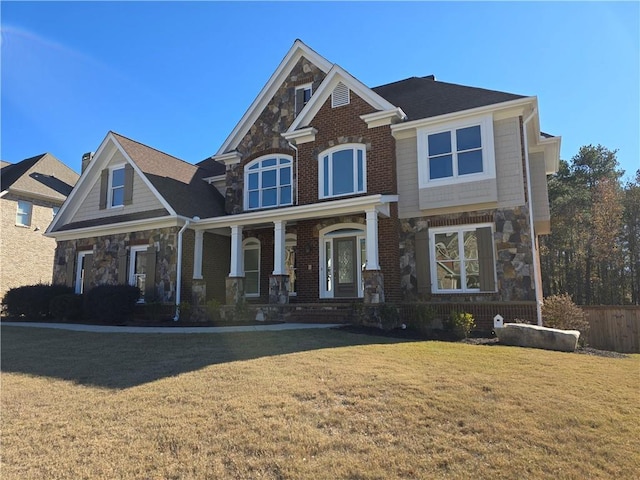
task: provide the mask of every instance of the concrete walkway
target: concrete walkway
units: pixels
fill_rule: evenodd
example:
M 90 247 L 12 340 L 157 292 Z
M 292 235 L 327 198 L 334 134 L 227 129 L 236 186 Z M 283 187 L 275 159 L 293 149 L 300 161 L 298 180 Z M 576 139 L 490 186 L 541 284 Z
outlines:
M 155 333 L 181 334 L 206 333 L 256 332 L 261 331 L 275 331 L 309 329 L 330 328 L 342 326 L 344 324 L 314 324 L 288 323 L 265 325 L 232 326 L 220 327 L 143 327 L 121 326 L 110 326 L 56 323 L 20 322 L 0 322 L 0 326 L 8 326 L 57 329 L 76 331 L 102 333 L 142 333 L 146 334 Z

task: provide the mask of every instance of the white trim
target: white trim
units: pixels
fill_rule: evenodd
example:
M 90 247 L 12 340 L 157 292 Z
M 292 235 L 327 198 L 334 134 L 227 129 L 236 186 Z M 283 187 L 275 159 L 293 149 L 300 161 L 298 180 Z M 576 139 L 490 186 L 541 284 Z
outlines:
M 76 258 L 76 264 L 74 284 L 74 293 L 79 294 L 83 294 L 83 288 L 84 280 L 82 276 L 83 267 L 83 260 L 86 255 L 93 255 L 93 250 L 85 250 L 81 251 L 77 251 Z
M 466 259 L 464 256 L 464 242 L 458 241 L 459 255 L 459 261 L 461 265 L 460 272 L 461 282 L 463 286 L 461 289 L 438 289 L 437 269 L 438 265 L 436 260 L 435 251 L 436 244 L 434 235 L 444 233 L 454 233 L 459 236 L 462 232 L 475 231 L 481 228 L 490 227 L 493 235 L 495 228 L 493 223 L 474 223 L 472 224 L 467 224 L 450 226 L 436 227 L 429 228 L 429 239 L 430 273 L 432 289 L 432 293 L 437 294 L 478 293 L 481 291 L 480 287 L 471 289 L 466 288 L 466 269 L 464 268 Z M 495 261 L 493 271 L 495 286 L 497 283 Z M 494 259 L 495 257 L 495 246 L 494 248 Z
M 291 132 L 285 132 L 280 135 L 288 141 L 298 145 L 315 141 L 315 137 L 318 131 L 315 127 L 307 127 Z
M 281 86 L 285 78 L 290 72 L 291 68 L 303 57 L 326 74 L 331 68 L 332 64 L 325 59 L 310 48 L 301 41 L 297 39 L 293 45 L 245 113 L 231 133 L 224 142 L 216 154 L 219 155 L 231 149 L 235 149 L 241 140 L 248 128 L 255 122 L 275 93 L 277 89 Z
M 107 209 L 122 209 L 124 206 L 125 186 L 126 180 L 126 168 L 125 170 L 126 163 L 122 163 L 114 165 L 108 167 L 109 174 L 108 174 L 107 197 Z M 113 180 L 114 172 L 118 170 L 123 170 L 123 181 L 122 186 L 116 188 L 122 188 L 123 194 L 122 200 L 122 204 L 113 205 Z
M 384 215 L 384 205 L 398 201 L 398 195 L 387 195 L 375 194 L 375 195 L 351 197 L 344 199 L 335 200 L 269 210 L 255 211 L 240 214 L 209 218 L 191 222 L 195 228 L 207 230 L 213 228 L 240 226 L 265 225 L 276 220 L 290 221 L 331 217 L 364 212 L 369 208 L 375 207 Z
M 240 163 L 242 156 L 243 155 L 239 152 L 235 150 L 230 152 L 222 154 L 217 154 L 211 157 L 212 160 L 224 163 L 227 166 L 236 164 Z
M 294 198 L 294 171 L 293 156 L 286 154 L 281 154 L 277 153 L 264 155 L 257 158 L 246 164 L 243 168 L 244 187 L 243 204 L 245 211 L 275 208 L 292 205 Z M 276 189 L 276 204 L 272 205 L 262 205 L 262 193 L 265 189 L 262 185 L 262 173 L 270 170 L 276 171 L 276 183 L 275 187 L 268 187 L 267 189 Z M 289 186 L 291 190 L 291 197 L 289 202 L 281 203 L 280 199 L 281 193 L 281 187 Z M 258 179 L 258 190 L 249 190 L 249 175 L 257 173 Z M 287 168 L 290 170 L 290 183 L 283 185 L 280 183 L 281 171 Z M 258 206 L 252 208 L 249 203 L 249 199 L 251 191 L 257 191 L 259 196 Z M 258 164 L 266 160 L 275 160 L 277 164 L 270 166 L 262 166 Z M 280 164 L 280 160 L 287 160 L 289 163 Z M 255 164 L 259 166 L 255 169 L 250 171 Z
M 244 287 L 244 291 L 245 297 L 250 298 L 256 298 L 260 296 L 261 264 L 261 243 L 258 238 L 254 237 L 249 237 L 242 242 L 242 261 L 243 265 Z M 257 250 L 258 254 L 257 265 L 258 266 L 257 273 L 257 293 L 247 293 L 247 272 L 245 263 L 245 254 L 247 250 Z M 251 270 L 252 273 L 256 270 Z
M 366 145 L 357 143 L 348 143 L 334 146 L 318 154 L 318 199 L 335 198 L 350 195 L 366 193 L 367 189 L 367 164 Z M 332 186 L 333 172 L 332 156 L 337 152 L 344 151 L 349 150 L 353 152 L 353 190 L 345 193 L 338 194 L 334 194 Z M 362 189 L 358 190 L 358 157 L 357 152 L 362 151 Z M 325 176 L 328 176 L 328 191 L 325 195 L 324 188 Z M 328 157 L 327 167 L 329 172 L 324 171 L 324 157 Z
M 128 274 L 127 283 L 132 286 L 136 286 L 136 275 L 135 271 L 137 255 L 140 252 L 147 252 L 149 245 L 144 245 L 142 246 L 131 246 L 129 249 L 129 269 Z M 141 297 L 138 301 L 138 303 L 144 303 L 144 291 L 141 291 Z M 145 275 L 144 273 L 146 283 L 146 272 Z
M 406 115 L 401 108 L 397 107 L 392 109 L 380 111 L 362 115 L 359 117 L 365 122 L 366 122 L 369 129 L 393 124 L 405 119 Z
M 418 129 L 417 134 L 417 144 L 418 182 L 419 188 L 427 188 L 437 186 L 450 185 L 496 178 L 495 165 L 495 154 L 493 130 L 493 120 L 491 114 L 482 116 L 470 117 Z M 480 126 L 481 134 L 481 141 L 483 172 L 461 175 L 457 174 L 456 130 L 474 126 Z M 451 139 L 453 176 L 434 179 L 429 178 L 428 136 L 445 132 L 451 132 Z
M 327 289 L 327 276 L 326 267 L 327 263 L 326 254 L 326 244 L 331 243 L 331 255 L 334 256 L 334 249 L 333 238 L 356 237 L 356 260 L 358 264 L 357 273 L 357 290 L 358 294 L 356 298 L 361 298 L 365 295 L 362 289 L 362 268 L 359 267 L 362 263 L 360 244 L 360 240 L 364 238 L 367 243 L 366 225 L 355 223 L 339 223 L 324 228 L 319 231 L 319 267 L 318 271 L 319 275 L 319 290 L 320 298 L 334 298 L 333 282 L 331 291 Z M 343 233 L 333 233 L 342 230 L 351 230 Z M 333 270 L 334 268 L 332 264 L 332 276 L 335 276 Z M 354 232 L 355 230 L 361 233 Z
M 523 112 L 523 109 L 517 107 L 524 107 L 532 105 L 537 105 L 537 97 L 533 96 L 495 104 L 450 113 L 396 124 L 391 126 L 392 134 L 397 138 L 405 138 L 400 133 L 408 130 L 414 130 L 422 127 L 426 127 L 443 122 L 453 121 L 470 117 L 483 115 L 491 113 L 496 119 L 505 118 L 512 116 L 517 116 Z M 502 112 L 508 109 L 515 109 L 511 112 Z
M 56 239 L 58 241 L 70 240 L 100 236 L 112 235 L 116 234 L 170 227 L 181 226 L 183 221 L 181 217 L 169 216 L 155 218 L 136 220 L 111 224 L 60 231 L 51 233 L 45 232 L 45 236 Z
M 341 82 L 352 91 L 375 109 L 384 111 L 396 109 L 396 106 L 392 104 L 365 85 L 339 66 L 335 64 L 329 72 L 314 95 L 287 130 L 287 134 L 294 131 L 303 126 L 307 125 L 315 116 L 323 105 L 326 100 L 332 93 L 335 87 Z

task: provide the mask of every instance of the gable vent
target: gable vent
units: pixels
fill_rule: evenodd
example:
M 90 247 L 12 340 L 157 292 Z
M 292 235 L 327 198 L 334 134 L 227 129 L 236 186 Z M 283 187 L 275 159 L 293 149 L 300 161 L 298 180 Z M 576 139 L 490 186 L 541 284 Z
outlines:
M 341 82 L 339 82 L 332 93 L 332 108 L 339 107 L 339 106 L 348 105 L 350 102 L 350 92 L 348 87 Z

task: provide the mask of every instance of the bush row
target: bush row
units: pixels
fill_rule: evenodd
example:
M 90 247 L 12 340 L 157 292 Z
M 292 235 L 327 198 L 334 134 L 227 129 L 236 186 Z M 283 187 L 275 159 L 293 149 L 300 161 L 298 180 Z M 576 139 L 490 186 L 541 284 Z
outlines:
M 73 321 L 85 318 L 107 323 L 111 323 L 127 319 L 133 314 L 136 303 L 140 297 L 140 291 L 138 287 L 127 285 L 105 285 L 96 287 L 82 295 L 74 294 L 72 288 L 59 285 L 38 284 L 13 288 L 6 293 L 2 301 L 3 307 L 8 315 L 15 316 L 23 316 L 35 319 L 45 317 L 63 321 Z

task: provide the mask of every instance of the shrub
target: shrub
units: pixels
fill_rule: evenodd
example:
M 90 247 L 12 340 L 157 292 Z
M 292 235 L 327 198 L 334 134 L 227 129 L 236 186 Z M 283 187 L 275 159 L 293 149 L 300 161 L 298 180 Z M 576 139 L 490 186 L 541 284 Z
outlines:
M 85 314 L 89 317 L 102 322 L 109 323 L 119 322 L 132 316 L 136 303 L 140 297 L 140 291 L 138 287 L 129 285 L 102 285 L 94 288 L 85 293 Z
M 459 312 L 454 310 L 450 313 L 449 324 L 449 328 L 452 333 L 458 338 L 468 338 L 472 329 L 476 327 L 475 321 L 472 314 L 464 312 Z
M 390 303 L 383 303 L 378 308 L 378 312 L 381 326 L 383 330 L 391 330 L 399 326 L 399 314 L 398 310 L 396 306 Z
M 56 319 L 62 321 L 74 321 L 79 319 L 82 317 L 83 301 L 82 295 L 74 294 L 70 293 L 53 297 L 51 300 L 49 310 L 51 315 Z
M 193 310 L 192 305 L 188 302 L 181 302 L 178 306 L 179 316 L 179 320 L 182 321 L 188 321 L 191 317 Z
M 544 301 L 542 308 L 543 325 L 547 327 L 565 330 L 576 330 L 580 331 L 580 337 L 579 341 L 580 345 L 584 345 L 589 331 L 589 325 L 584 311 L 572 301 L 567 293 L 548 297 Z
M 37 285 L 22 286 L 10 289 L 5 295 L 2 302 L 8 314 L 17 316 L 22 315 L 35 318 L 48 315 L 51 300 L 57 296 L 73 293 L 73 288 L 61 285 L 35 284 Z
M 415 304 L 413 315 L 410 316 L 407 322 L 407 327 L 422 334 L 428 333 L 433 327 L 433 320 L 435 319 L 436 313 L 435 309 L 425 304 Z

